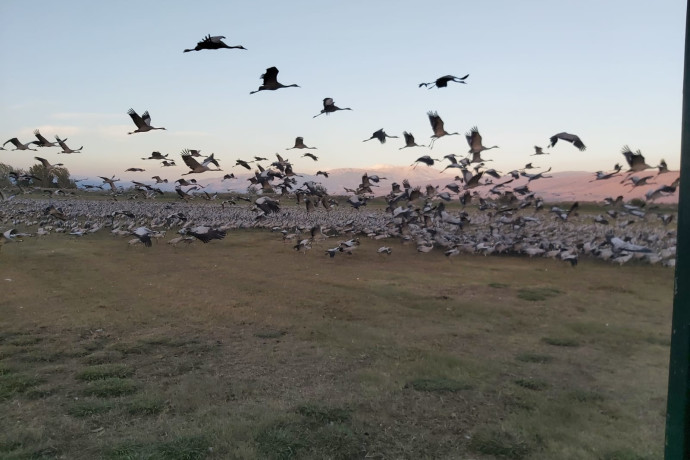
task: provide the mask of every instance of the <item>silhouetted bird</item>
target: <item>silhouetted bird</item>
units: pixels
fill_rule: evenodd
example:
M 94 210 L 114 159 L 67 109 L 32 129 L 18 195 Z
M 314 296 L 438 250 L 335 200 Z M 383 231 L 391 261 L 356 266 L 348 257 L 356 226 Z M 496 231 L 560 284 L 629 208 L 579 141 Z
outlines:
M 207 50 L 212 50 L 224 48 L 233 49 L 241 49 L 245 50 L 247 49 L 240 45 L 236 46 L 229 46 L 221 40 L 227 37 L 221 36 L 213 36 L 207 35 L 206 37 L 197 43 L 196 47 L 192 49 L 186 49 L 182 52 L 198 51 L 206 49 Z
M 576 135 L 571 134 L 564 132 L 556 134 L 550 138 L 550 143 L 549 147 L 554 147 L 559 139 L 570 142 L 581 151 L 584 151 L 586 148 L 580 138 Z
M 398 138 L 398 136 L 390 136 L 385 133 L 383 129 L 378 129 L 380 130 L 375 131 L 370 138 L 363 141 L 364 142 L 366 142 L 370 140 L 375 139 L 379 140 L 382 144 L 386 142 L 386 138 Z
M 320 116 L 322 114 L 329 114 L 336 111 L 343 110 L 353 110 L 350 108 L 342 108 L 335 106 L 334 101 L 332 98 L 324 98 L 323 103 L 323 107 L 324 107 L 319 114 L 315 115 L 313 118 Z
M 464 80 L 468 78 L 470 74 L 468 74 L 463 77 L 459 78 L 451 75 L 447 75 L 442 77 L 440 77 L 433 82 L 425 83 L 420 83 L 418 87 L 428 87 L 428 89 L 435 87 L 440 88 L 447 87 L 448 83 L 452 81 L 454 82 L 466 84 Z
M 277 81 L 277 78 L 279 71 L 276 67 L 267 68 L 265 73 L 260 76 L 263 80 L 263 84 L 255 91 L 251 91 L 250 94 L 253 94 L 260 91 L 269 90 L 276 90 L 281 88 L 294 87 L 300 87 L 297 84 L 285 85 Z

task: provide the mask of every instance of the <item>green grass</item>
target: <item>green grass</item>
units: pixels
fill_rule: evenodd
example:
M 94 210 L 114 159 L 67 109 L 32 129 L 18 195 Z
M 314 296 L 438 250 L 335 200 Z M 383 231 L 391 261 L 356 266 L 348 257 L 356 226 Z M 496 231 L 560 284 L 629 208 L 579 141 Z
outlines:
M 112 378 L 105 378 L 107 379 L 98 380 L 90 382 L 83 391 L 83 394 L 90 396 L 95 396 L 103 398 L 114 397 L 131 394 L 137 391 L 138 387 L 137 383 L 130 379 Z
M 523 300 L 532 301 L 543 301 L 555 296 L 562 294 L 562 291 L 556 288 L 546 287 L 537 287 L 533 288 L 526 288 L 518 290 L 517 297 Z
M 77 373 L 75 377 L 79 380 L 88 381 L 101 380 L 111 378 L 122 378 L 129 377 L 134 374 L 134 369 L 127 365 L 123 364 L 99 364 L 101 365 L 96 365 L 85 368 Z
M 406 386 L 418 391 L 442 393 L 443 392 L 454 392 L 471 389 L 472 385 L 469 383 L 447 378 L 420 378 L 409 381 Z
M 469 444 L 470 449 L 475 452 L 500 458 L 520 460 L 527 457 L 534 449 L 530 444 L 519 435 L 497 428 L 485 428 L 477 431 L 472 437 Z
M 537 379 L 517 379 L 513 381 L 517 385 L 521 387 L 536 391 L 540 391 L 544 390 L 549 387 L 549 384 L 545 381 Z
M 98 399 L 96 400 L 86 400 L 76 401 L 69 405 L 67 409 L 68 414 L 74 417 L 86 417 L 105 413 L 112 410 L 115 406 L 111 401 Z
M 544 364 L 552 362 L 554 359 L 554 357 L 550 355 L 530 352 L 524 352 L 526 353 L 521 353 L 516 356 L 516 360 L 523 362 Z
M 149 459 L 150 460 L 198 460 L 206 458 L 211 451 L 209 450 L 210 446 L 208 440 L 202 436 L 182 436 L 168 441 L 149 443 L 127 442 L 106 450 L 105 458 L 111 460 Z
M 327 458 L 342 460 L 362 457 L 360 448 L 362 441 L 349 424 L 332 422 L 320 425 L 316 425 L 302 421 L 281 422 L 270 425 L 259 432 L 255 439 L 258 451 L 263 458 L 279 460 L 287 459 L 314 458 L 312 459 Z
M 0 458 L 147 459 L 185 458 L 234 459 L 292 458 L 303 459 L 345 458 L 610 459 L 633 460 L 661 458 L 664 436 L 670 318 L 673 278 L 667 268 L 637 264 L 614 266 L 582 258 L 576 268 L 537 258 L 465 256 L 447 260 L 441 252 L 419 255 L 413 245 L 397 245 L 391 257 L 381 258 L 375 250 L 384 243 L 360 236 L 362 244 L 352 256 L 329 259 L 320 251 L 340 238 L 330 239 L 304 255 L 295 253 L 277 233 L 250 229 L 229 232 L 225 240 L 176 249 L 160 242 L 149 248 L 131 248 L 106 232 L 75 240 L 58 234 L 3 246 L 0 265 L 15 282 L 0 303 L 0 414 L 13 422 L 0 432 Z
M 120 352 L 110 350 L 108 351 L 98 351 L 84 357 L 83 362 L 90 365 L 103 364 L 117 362 L 121 360 L 124 355 Z
M 29 389 L 38 385 L 44 381 L 40 378 L 18 373 L 8 373 L 6 374 L 0 375 L 0 400 L 8 399 L 17 394 L 25 393 Z
M 580 342 L 576 339 L 568 337 L 544 337 L 540 340 L 549 345 L 560 347 L 576 347 L 580 346 Z
M 145 416 L 156 415 L 164 411 L 167 403 L 161 398 L 157 396 L 145 395 L 140 395 L 129 401 L 126 405 L 127 412 L 131 415 L 143 415 Z

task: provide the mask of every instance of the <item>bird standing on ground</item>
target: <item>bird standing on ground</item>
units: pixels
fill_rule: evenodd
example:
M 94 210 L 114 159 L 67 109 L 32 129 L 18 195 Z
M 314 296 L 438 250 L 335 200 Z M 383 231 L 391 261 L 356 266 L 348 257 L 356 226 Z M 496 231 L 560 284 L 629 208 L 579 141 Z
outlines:
M 561 132 L 552 136 L 550 139 L 550 143 L 549 147 L 554 147 L 559 139 L 570 142 L 581 151 L 585 151 L 586 147 L 579 137 L 577 135 L 571 134 L 565 132 Z
M 147 110 L 140 117 L 134 110 L 130 108 L 128 112 L 134 123 L 137 127 L 137 129 L 127 134 L 131 134 L 143 132 L 147 132 L 153 130 L 164 130 L 167 128 L 161 127 L 151 127 L 151 118 Z
M 466 84 L 465 80 L 469 77 L 469 73 L 463 77 L 459 78 L 451 75 L 447 75 L 442 77 L 437 78 L 434 82 L 424 83 L 420 83 L 418 87 L 428 87 L 428 89 L 435 87 L 440 88 L 447 87 L 448 83 L 452 81 L 459 83 Z
M 459 132 L 449 133 L 444 130 L 444 123 L 440 116 L 439 116 L 437 112 L 428 111 L 427 114 L 434 133 L 431 138 L 430 148 L 433 148 L 433 145 L 438 138 L 448 135 L 458 135 Z
M 193 51 L 208 50 L 212 50 L 225 48 L 230 49 L 241 49 L 245 50 L 247 49 L 240 45 L 236 46 L 229 46 L 221 40 L 227 37 L 223 36 L 212 36 L 208 35 L 197 43 L 196 47 L 192 49 L 186 49 L 183 51 L 184 53 Z
M 255 91 L 251 91 L 250 94 L 253 94 L 260 91 L 269 90 L 276 90 L 281 88 L 294 87 L 300 87 L 297 84 L 285 85 L 277 81 L 277 78 L 279 71 L 276 67 L 267 68 L 265 73 L 260 76 L 263 80 L 263 84 Z
M 325 113 L 327 115 L 336 111 L 343 110 L 353 110 L 350 108 L 342 108 L 338 107 L 334 104 L 334 100 L 331 98 L 324 98 L 323 103 L 323 108 L 320 113 L 312 117 L 315 118 Z
M 380 142 L 382 144 L 386 142 L 386 138 L 398 138 L 398 136 L 393 136 L 387 135 L 383 129 L 378 129 L 380 130 L 375 131 L 370 138 L 363 141 L 364 142 L 366 142 L 373 139 L 378 139 Z

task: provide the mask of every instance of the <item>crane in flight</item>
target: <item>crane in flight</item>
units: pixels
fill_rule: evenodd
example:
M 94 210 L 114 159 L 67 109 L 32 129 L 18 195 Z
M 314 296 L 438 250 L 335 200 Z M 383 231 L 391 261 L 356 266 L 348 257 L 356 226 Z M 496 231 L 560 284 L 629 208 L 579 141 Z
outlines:
M 550 143 L 549 147 L 555 146 L 558 140 L 563 140 L 571 143 L 577 148 L 581 151 L 585 151 L 586 147 L 579 137 L 579 136 L 565 132 L 561 132 L 550 137 Z
M 446 132 L 444 128 L 444 123 L 440 116 L 436 112 L 429 111 L 427 114 L 434 133 L 431 138 L 430 148 L 433 148 L 434 142 L 441 137 L 448 135 L 458 135 L 458 132 L 450 133 Z
M 319 113 L 312 118 L 315 118 L 325 113 L 327 115 L 336 111 L 343 110 L 353 110 L 350 108 L 342 108 L 338 107 L 334 104 L 334 100 L 329 97 L 328 98 L 324 98 L 323 103 L 323 108 Z
M 255 91 L 251 91 L 250 94 L 256 93 L 260 91 L 269 90 L 276 90 L 281 88 L 294 87 L 300 87 L 296 84 L 285 85 L 277 81 L 277 78 L 279 71 L 277 67 L 271 67 L 267 68 L 265 73 L 260 76 L 263 80 L 263 84 Z
M 40 132 L 37 128 L 35 131 L 34 129 L 34 134 L 38 140 L 38 142 L 34 141 L 37 147 L 53 147 L 57 146 L 57 142 L 51 142 L 46 139 Z M 66 142 L 67 139 L 62 140 Z
M 434 82 L 424 83 L 419 84 L 420 89 L 422 86 L 426 87 L 430 89 L 434 87 L 441 88 L 447 87 L 447 86 L 450 81 L 464 84 L 468 83 L 465 80 L 470 76 L 468 74 L 462 77 L 456 77 L 451 75 L 447 75 L 437 78 Z
M 373 139 L 377 139 L 382 144 L 386 142 L 386 138 L 398 138 L 398 136 L 393 136 L 387 135 L 383 129 L 379 129 L 373 133 L 371 137 L 365 140 L 362 142 L 366 142 Z
M 29 150 L 36 151 L 38 150 L 30 148 L 31 143 L 32 144 L 36 144 L 39 142 L 35 141 L 32 141 L 25 144 L 23 144 L 18 140 L 19 139 L 15 137 L 6 141 L 3 145 L 3 148 L 6 144 L 11 143 L 16 147 L 12 150 Z
M 151 127 L 151 118 L 147 110 L 140 117 L 134 110 L 130 108 L 128 112 L 137 129 L 132 132 L 127 133 L 131 134 L 143 132 L 147 132 L 153 130 L 164 130 L 167 128 L 161 127 Z
M 227 37 L 223 36 L 212 36 L 208 35 L 200 41 L 197 44 L 194 49 L 186 49 L 183 51 L 184 53 L 193 51 L 208 50 L 212 50 L 225 48 L 230 49 L 240 49 L 245 50 L 247 49 L 240 45 L 234 46 L 229 46 L 221 40 Z
M 405 141 L 405 146 L 398 149 L 400 150 L 405 148 L 414 147 L 426 147 L 426 145 L 420 145 L 416 144 L 414 137 L 410 132 L 404 131 L 403 134 Z

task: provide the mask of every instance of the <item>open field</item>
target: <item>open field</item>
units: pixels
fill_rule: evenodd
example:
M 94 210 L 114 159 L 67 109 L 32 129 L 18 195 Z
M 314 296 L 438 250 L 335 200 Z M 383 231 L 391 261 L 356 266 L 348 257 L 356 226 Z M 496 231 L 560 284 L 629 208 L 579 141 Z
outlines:
M 553 259 L 467 255 L 447 259 L 440 250 L 420 255 L 413 245 L 393 244 L 392 256 L 377 255 L 378 241 L 364 239 L 352 256 L 325 257 L 326 241 L 303 255 L 281 241 L 280 234 L 262 230 L 231 231 L 223 241 L 175 247 L 155 242 L 152 248 L 130 247 L 104 231 L 76 239 L 54 234 L 2 247 L 0 268 L 0 458 L 130 459 L 135 458 L 288 458 L 645 459 L 662 458 L 672 293 L 672 268 L 631 262 L 621 267 L 585 257 L 576 267 Z

